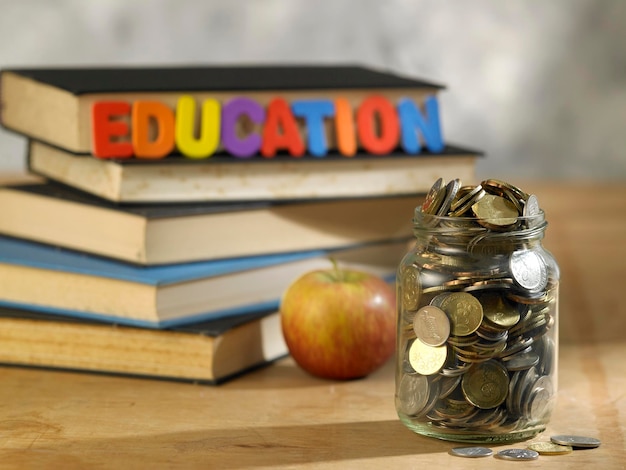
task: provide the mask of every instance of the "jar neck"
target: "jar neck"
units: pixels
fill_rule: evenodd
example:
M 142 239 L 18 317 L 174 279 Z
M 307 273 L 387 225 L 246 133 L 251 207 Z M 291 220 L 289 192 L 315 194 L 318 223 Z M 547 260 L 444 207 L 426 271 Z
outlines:
M 513 220 L 498 220 L 486 221 L 471 217 L 453 217 L 428 215 L 416 210 L 413 229 L 418 245 L 425 249 L 443 254 L 467 253 L 485 255 L 503 253 L 532 248 L 541 246 L 547 224 L 543 212 L 529 217 L 519 217 Z

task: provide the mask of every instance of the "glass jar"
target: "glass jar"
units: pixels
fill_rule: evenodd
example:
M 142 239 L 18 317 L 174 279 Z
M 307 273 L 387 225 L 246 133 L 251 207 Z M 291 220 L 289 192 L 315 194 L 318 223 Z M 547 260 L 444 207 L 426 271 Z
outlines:
M 404 424 L 418 434 L 452 441 L 476 443 L 517 441 L 533 437 L 544 430 L 553 409 L 557 387 L 559 267 L 553 257 L 541 244 L 547 224 L 535 197 L 522 192 L 502 191 L 504 183 L 460 188 L 457 181 L 453 187 L 456 191 L 452 197 L 448 186 L 448 208 L 440 208 L 447 189 L 441 183 L 432 189 L 421 207 L 416 208 L 414 221 L 415 245 L 404 257 L 398 270 L 396 390 L 395 399 L 397 413 Z M 491 198 L 482 206 L 491 206 L 484 215 L 476 202 L 484 197 Z M 493 206 L 504 202 L 509 213 L 494 212 Z M 438 207 L 432 208 L 435 190 L 439 191 Z

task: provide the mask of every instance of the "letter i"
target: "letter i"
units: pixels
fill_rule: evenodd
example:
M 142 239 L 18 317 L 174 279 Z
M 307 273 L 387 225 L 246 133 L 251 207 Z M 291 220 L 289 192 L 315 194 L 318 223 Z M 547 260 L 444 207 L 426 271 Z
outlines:
M 355 156 L 357 148 L 355 132 L 354 117 L 352 109 L 349 102 L 343 98 L 339 98 L 335 100 L 335 122 L 337 146 L 340 153 L 345 156 Z

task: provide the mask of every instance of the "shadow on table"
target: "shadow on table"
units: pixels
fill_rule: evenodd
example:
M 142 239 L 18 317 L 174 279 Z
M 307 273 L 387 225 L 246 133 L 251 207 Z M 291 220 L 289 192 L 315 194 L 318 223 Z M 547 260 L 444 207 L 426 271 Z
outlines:
M 350 461 L 432 453 L 447 453 L 455 444 L 422 437 L 413 433 L 396 420 L 268 427 L 255 427 L 253 415 L 247 428 L 201 431 L 116 438 L 82 439 L 76 442 L 69 439 L 39 440 L 26 452 L 0 451 L 0 457 L 6 462 L 12 462 L 23 468 L 44 464 L 51 469 L 57 464 L 64 468 L 98 468 L 102 466 L 116 468 L 156 468 L 174 466 L 229 469 L 240 468 L 273 467 L 327 463 L 346 464 Z
M 389 384 L 393 390 L 394 376 L 394 362 L 391 358 L 381 367 L 366 377 L 349 380 L 337 380 L 314 377 L 302 369 L 290 358 L 286 358 L 274 363 L 246 373 L 218 386 L 232 390 L 277 390 L 309 388 L 357 384 L 364 381 L 370 382 L 383 382 Z

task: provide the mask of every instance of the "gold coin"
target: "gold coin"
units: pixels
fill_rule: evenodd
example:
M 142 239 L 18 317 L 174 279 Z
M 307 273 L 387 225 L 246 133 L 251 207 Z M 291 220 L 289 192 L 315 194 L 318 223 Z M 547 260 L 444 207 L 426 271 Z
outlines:
M 486 293 L 478 296 L 478 299 L 482 305 L 484 317 L 490 323 L 498 327 L 505 328 L 510 328 L 519 322 L 520 318 L 520 314 L 516 307 L 511 303 L 507 301 L 500 295 L 496 293 Z
M 481 363 L 474 364 L 464 376 L 461 383 L 461 387 L 464 395 L 468 402 L 481 409 L 489 409 L 497 407 L 504 402 L 507 396 L 509 387 L 509 380 L 508 373 L 505 367 L 495 360 L 489 360 Z
M 440 302 L 439 307 L 449 316 L 451 323 L 451 334 L 458 336 L 466 336 L 475 332 L 480 325 L 483 319 L 483 310 L 481 304 L 473 295 L 463 292 L 447 294 Z
M 459 201 L 468 195 L 469 193 L 477 188 L 477 186 L 473 185 L 462 185 L 459 189 L 454 199 L 453 204 L 454 205 L 458 206 Z
M 550 442 L 536 442 L 528 445 L 528 449 L 533 450 L 537 452 L 542 455 L 560 455 L 570 453 L 573 451 L 573 447 L 566 445 L 561 445 Z
M 443 366 L 447 357 L 447 346 L 444 345 L 435 347 L 427 345 L 420 340 L 418 339 L 413 341 L 409 350 L 409 363 L 417 373 L 424 375 L 432 375 L 437 373 Z
M 502 196 L 503 196 L 505 191 L 512 193 L 516 198 L 523 200 L 528 200 L 528 194 L 523 191 L 519 188 L 507 182 L 495 179 L 489 179 L 480 183 L 488 192 Z
M 421 207 L 421 211 L 426 214 L 433 215 L 437 213 L 441 206 L 446 195 L 446 184 L 444 178 L 439 178 L 432 186 L 429 191 L 426 195 L 423 203 Z
M 410 265 L 403 267 L 401 275 L 402 280 L 401 287 L 402 291 L 401 298 L 403 308 L 407 311 L 413 311 L 417 309 L 420 293 L 420 282 L 418 272 L 415 266 Z
M 515 224 L 519 215 L 518 210 L 512 202 L 503 197 L 490 194 L 487 194 L 478 201 L 471 207 L 480 224 L 488 228 L 499 229 L 507 228 Z
M 513 204 L 516 208 L 518 212 L 518 214 L 522 214 L 524 210 L 524 200 L 517 197 L 514 193 L 507 189 L 506 188 L 503 192 L 502 196 L 506 198 L 508 200 L 513 203 Z
M 509 278 L 497 278 L 495 279 L 490 279 L 478 281 L 474 282 L 463 289 L 466 292 L 472 292 L 484 290 L 489 290 L 498 289 L 502 290 L 509 289 L 513 286 L 513 280 Z
M 477 411 L 472 405 L 468 403 L 464 400 L 461 402 L 455 402 L 449 399 L 445 399 L 440 402 L 437 406 L 436 410 L 439 415 L 445 418 L 450 418 L 463 419 L 468 417 Z
M 462 198 L 457 200 L 456 204 L 453 204 L 452 209 L 452 216 L 458 217 L 463 216 L 469 211 L 474 204 L 484 197 L 487 194 L 480 185 L 473 190 Z
M 450 322 L 444 311 L 434 306 L 424 306 L 417 311 L 413 321 L 413 326 L 416 336 L 424 343 L 430 346 L 440 346 L 444 344 L 448 338 L 450 333 Z
M 475 186 L 464 186 L 460 187 L 451 205 L 451 210 L 455 211 L 464 205 L 482 191 L 482 187 L 479 185 Z

